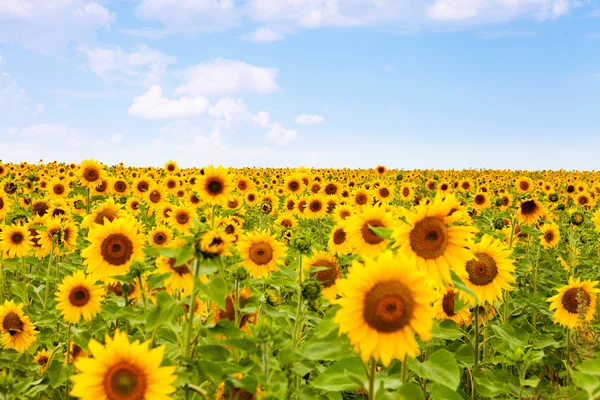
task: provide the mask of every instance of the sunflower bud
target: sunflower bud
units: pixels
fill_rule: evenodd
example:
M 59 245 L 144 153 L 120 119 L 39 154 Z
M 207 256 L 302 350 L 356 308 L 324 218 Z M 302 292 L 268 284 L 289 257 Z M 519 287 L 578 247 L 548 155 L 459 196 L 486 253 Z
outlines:
M 499 218 L 494 221 L 494 228 L 498 230 L 500 230 L 504 228 L 504 223 L 503 219 Z
M 579 212 L 575 212 L 571 215 L 570 220 L 572 224 L 577 226 L 581 225 L 584 221 L 585 219 L 583 214 Z
M 396 176 L 396 180 L 399 181 L 403 180 L 404 177 L 403 174 L 399 174 Z
M 559 197 L 557 193 L 552 193 L 554 194 L 550 194 L 548 198 L 551 202 L 557 202 L 559 199 Z
M 265 297 L 268 304 L 274 307 L 275 307 L 281 304 L 281 299 L 276 291 L 272 289 L 268 289 L 266 293 L 265 292 Z
M 300 253 L 306 255 L 311 255 L 312 241 L 308 236 L 300 234 L 296 234 L 290 242 L 290 247 L 294 248 Z
M 139 263 L 140 262 L 136 262 L 131 266 L 130 273 L 134 278 L 138 278 L 141 277 L 144 271 L 143 264 Z
M 562 211 L 565 210 L 566 207 L 565 204 L 558 204 L 557 209 Z
M 247 278 L 248 280 L 249 275 L 248 271 L 243 267 L 239 267 L 234 271 L 233 276 L 233 277 L 236 281 L 241 282 L 246 280 Z
M 304 283 L 302 289 L 302 294 L 303 298 L 309 301 L 309 303 L 314 301 L 318 299 L 320 295 L 321 289 L 321 287 L 318 282 L 314 281 L 311 281 Z

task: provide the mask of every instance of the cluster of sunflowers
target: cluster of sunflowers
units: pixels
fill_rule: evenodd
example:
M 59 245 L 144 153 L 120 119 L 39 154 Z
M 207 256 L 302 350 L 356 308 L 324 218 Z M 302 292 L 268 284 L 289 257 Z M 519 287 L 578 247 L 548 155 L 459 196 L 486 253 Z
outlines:
M 509 398 L 597 398 L 600 392 L 598 350 L 598 293 L 600 210 L 595 204 L 600 192 L 600 174 L 589 172 L 544 171 L 399 171 L 380 166 L 370 170 L 180 168 L 171 160 L 162 168 L 108 167 L 92 159 L 78 164 L 0 164 L 0 393 L 11 398 L 152 399 L 298 399 L 310 396 L 326 399 Z

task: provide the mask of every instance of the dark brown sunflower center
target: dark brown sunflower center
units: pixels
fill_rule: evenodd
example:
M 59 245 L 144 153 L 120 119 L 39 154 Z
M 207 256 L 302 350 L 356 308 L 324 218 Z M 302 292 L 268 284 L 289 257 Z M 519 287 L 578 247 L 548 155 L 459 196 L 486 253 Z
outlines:
M 335 282 L 338 277 L 338 273 L 339 267 L 335 263 L 328 260 L 318 260 L 311 266 L 322 268 L 327 268 L 312 273 L 309 275 L 313 278 L 316 278 L 325 288 L 329 287 L 335 284 Z
M 238 200 L 236 199 L 232 200 L 229 200 L 227 203 L 227 207 L 231 209 L 236 209 L 239 205 Z
M 117 217 L 117 213 L 113 210 L 108 208 L 105 209 L 98 212 L 94 220 L 96 224 L 104 225 L 104 218 L 106 218 L 111 222 Z
M 480 205 L 484 204 L 486 199 L 484 195 L 478 194 L 480 195 L 475 196 L 474 201 L 476 204 Z
M 42 356 L 38 358 L 36 362 L 37 362 L 37 364 L 43 367 L 47 364 L 49 360 L 47 356 Z
M 290 228 L 292 226 L 292 222 L 288 219 L 285 219 L 281 221 L 281 225 L 286 228 Z
M 585 196 L 582 196 L 578 198 L 578 204 L 583 205 L 585 205 L 589 203 L 589 199 Z
M 568 193 L 573 193 L 575 191 L 575 187 L 572 185 L 568 185 L 567 190 Z
M 168 165 L 167 169 L 169 172 L 173 172 L 175 170 L 175 166 L 171 164 L 169 165 Z
M 82 307 L 86 305 L 90 300 L 90 294 L 89 290 L 85 287 L 79 286 L 72 289 L 69 295 L 69 300 L 72 305 L 78 307 Z
M 5 204 L 3 199 L 4 198 L 0 197 L 0 210 L 2 210 L 3 209 Z
M 403 187 L 402 194 L 404 197 L 408 197 L 410 193 L 410 189 L 405 187 L 404 189 Z
M 386 188 L 381 188 L 379 191 L 380 196 L 384 198 L 388 197 L 390 194 L 389 190 Z
M 83 349 L 79 346 L 75 344 L 73 344 L 71 352 L 71 357 L 73 360 L 77 358 L 83 351 Z
M 158 203 L 161 201 L 162 197 L 159 191 L 158 190 L 154 190 L 150 193 L 149 198 L 149 200 L 153 203 Z
M 145 374 L 134 365 L 124 363 L 120 363 L 111 367 L 106 373 L 104 379 L 104 386 L 105 392 L 109 400 L 138 400 L 146 398 L 146 388 L 147 384 Z
M 340 212 L 340 217 L 343 221 L 344 220 L 352 214 L 348 211 L 345 210 Z
M 23 331 L 24 324 L 20 318 L 19 315 L 12 311 L 8 312 L 2 322 L 2 326 L 4 330 L 8 331 L 11 336 L 15 334 Z
M 328 184 L 327 186 L 326 184 L 325 190 L 324 188 L 326 194 L 331 195 L 335 194 L 337 191 L 337 186 L 333 184 Z
M 427 217 L 417 222 L 410 233 L 410 245 L 414 252 L 420 257 L 427 259 L 434 259 L 442 255 L 445 251 L 448 244 L 447 235 L 447 230 L 443 220 L 433 217 Z
M 322 210 L 323 204 L 319 201 L 315 201 L 311 202 L 309 207 L 312 212 L 317 212 Z
M 365 296 L 363 316 L 368 325 L 379 332 L 386 333 L 396 332 L 404 327 L 410 320 L 412 316 L 414 307 L 414 301 L 411 293 L 402 283 L 395 281 L 377 283 Z
M 244 181 L 239 181 L 238 184 L 238 189 L 243 191 L 247 189 L 247 183 Z
M 550 231 L 545 233 L 544 238 L 546 242 L 552 242 L 554 239 L 554 233 Z
M 149 188 L 149 183 L 145 181 L 142 181 L 138 183 L 136 187 L 137 187 L 138 191 L 142 192 L 146 192 Z
M 468 190 L 470 188 L 470 184 L 467 182 L 463 182 L 461 186 L 464 190 Z
M 24 240 L 24 236 L 22 233 L 18 232 L 14 232 L 11 237 L 11 242 L 16 245 L 17 245 L 21 244 Z
M 456 315 L 455 310 L 455 294 L 453 290 L 448 290 L 446 294 L 444 296 L 442 300 L 442 308 L 444 312 L 448 317 L 452 317 Z
M 506 196 L 502 198 L 502 205 L 504 206 L 508 206 L 510 202 L 510 199 Z
M 124 182 L 120 181 L 117 181 L 114 186 L 115 191 L 122 193 L 126 191 L 127 187 L 127 186 Z
M 264 242 L 253 243 L 249 250 L 249 259 L 253 262 L 258 265 L 264 265 L 269 263 L 273 258 L 273 250 L 269 244 Z
M 529 183 L 525 181 L 521 181 L 519 187 L 520 185 L 520 189 L 525 191 L 529 189 Z
M 346 232 L 342 229 L 340 228 L 335 231 L 333 235 L 333 240 L 334 244 L 339 245 L 345 242 L 346 240 Z
M 493 258 L 487 254 L 483 253 L 478 253 L 474 255 L 476 258 L 467 262 L 466 269 L 469 277 L 468 278 L 471 283 L 478 286 L 485 286 L 492 282 L 498 274 L 497 264 Z
M 287 211 L 288 210 L 293 210 L 295 206 L 295 202 L 293 200 L 289 200 L 286 204 Z
M 58 195 L 60 195 L 64 193 L 65 189 L 63 185 L 61 184 L 55 184 L 53 188 L 53 192 Z
M 562 301 L 562 306 L 570 313 L 576 314 L 580 311 L 579 309 L 582 302 L 585 303 L 586 307 L 590 305 L 591 301 L 591 297 L 586 291 L 581 288 L 570 288 L 563 294 Z
M 104 239 L 101 245 L 101 255 L 104 260 L 111 265 L 119 266 L 127 263 L 131 258 L 133 254 L 133 243 L 128 237 L 120 233 L 113 233 Z
M 83 176 L 86 181 L 90 182 L 94 182 L 99 179 L 99 172 L 97 168 L 95 167 L 86 167 L 84 171 Z
M 155 244 L 159 244 L 160 245 L 165 243 L 167 239 L 167 236 L 162 232 L 158 232 L 153 236 L 153 240 Z
M 186 212 L 181 212 L 177 214 L 176 218 L 179 224 L 186 224 L 189 220 L 190 217 L 189 216 Z
M 234 228 L 233 224 L 228 224 L 225 228 L 224 232 L 230 235 L 234 233 L 235 231 L 235 226 Z
M 441 190 L 443 191 L 447 191 L 449 188 L 448 184 L 442 184 L 440 187 Z
M 295 181 L 291 181 L 288 186 L 291 191 L 296 191 L 298 190 L 300 186 L 299 182 Z
M 363 205 L 367 203 L 367 196 L 363 194 L 360 194 L 356 196 L 356 203 L 359 205 Z
M 521 203 L 521 213 L 524 215 L 530 215 L 536 212 L 536 211 L 538 207 L 535 201 L 533 200 L 528 200 Z
M 206 187 L 209 193 L 213 195 L 217 195 L 222 193 L 223 191 L 223 182 L 219 179 L 216 178 L 209 181 Z
M 44 216 L 49 208 L 49 206 L 45 201 L 40 201 L 33 204 L 33 212 L 38 215 L 40 216 Z
M 179 266 L 175 266 L 176 260 L 176 258 L 170 258 L 169 260 L 169 264 L 172 270 L 180 276 L 187 275 L 185 274 L 190 274 L 191 272 L 189 268 L 189 262 L 181 265 Z
M 384 224 L 379 220 L 368 220 L 362 225 L 361 232 L 362 237 L 364 241 L 370 245 L 375 245 L 379 244 L 384 241 L 384 239 L 371 230 L 370 226 L 378 228 L 379 227 L 384 227 Z

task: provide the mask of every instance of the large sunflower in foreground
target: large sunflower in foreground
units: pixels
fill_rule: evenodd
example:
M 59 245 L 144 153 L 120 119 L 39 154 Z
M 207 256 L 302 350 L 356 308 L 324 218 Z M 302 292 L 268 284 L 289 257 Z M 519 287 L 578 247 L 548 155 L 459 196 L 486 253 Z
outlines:
M 234 186 L 226 168 L 210 166 L 204 169 L 204 175 L 200 176 L 196 184 L 196 189 L 200 197 L 205 203 L 213 205 L 225 205 L 229 199 Z
M 95 279 L 89 276 L 86 277 L 83 271 L 79 270 L 72 275 L 65 277 L 62 282 L 58 287 L 58 291 L 56 297 L 58 303 L 56 307 L 60 311 L 67 322 L 75 324 L 83 317 L 85 321 L 89 321 L 100 311 L 102 298 L 104 291 L 102 287 L 95 285 Z
M 259 232 L 249 233 L 238 243 L 238 249 L 243 259 L 243 266 L 249 271 L 251 276 L 257 278 L 263 278 L 268 276 L 270 272 L 277 269 L 277 263 L 285 254 L 285 246 L 281 243 L 277 241 L 275 235 L 270 235 L 267 230 Z
M 12 299 L 0 306 L 0 343 L 4 349 L 13 349 L 20 353 L 26 351 L 36 340 L 35 333 L 36 335 L 35 327 L 31 322 L 28 316 L 23 313 L 23 304 L 15 304 Z
M 26 255 L 32 247 L 33 243 L 30 237 L 30 232 L 28 228 L 20 225 L 14 225 L 10 226 L 4 226 L 0 234 L 0 248 L 9 258 L 14 257 L 22 257 Z
M 88 247 L 81 251 L 81 255 L 84 259 L 84 263 L 87 267 L 88 272 L 96 279 L 103 279 L 117 275 L 126 275 L 133 260 L 143 255 L 142 250 L 144 246 L 144 236 L 140 234 L 136 225 L 133 221 L 127 218 L 120 218 L 111 222 L 105 219 L 104 225 L 98 225 L 89 232 L 88 237 L 90 244 Z
M 86 400 L 98 400 L 102 399 L 119 400 L 168 400 L 175 389 L 171 384 L 178 378 L 174 374 L 176 366 L 161 367 L 165 346 L 149 349 L 149 341 L 142 343 L 136 340 L 130 344 L 127 333 L 122 333 L 117 330 L 113 339 L 106 335 L 106 346 L 92 339 L 89 343 L 89 348 L 94 358 L 80 358 L 75 363 L 76 368 L 82 372 L 70 378 L 74 381 L 74 386 L 70 394 L 75 397 Z
M 370 227 L 393 229 L 398 225 L 397 221 L 391 213 L 385 211 L 385 208 L 378 206 L 373 207 L 364 207 L 357 213 L 347 219 L 347 228 L 348 238 L 355 248 L 358 254 L 370 257 L 374 257 L 387 247 L 389 240 L 385 239 L 374 232 Z
M 406 210 L 404 214 L 407 223 L 402 225 L 393 232 L 392 237 L 400 251 L 411 259 L 415 259 L 417 267 L 427 274 L 439 288 L 452 281 L 450 270 L 459 268 L 472 258 L 472 254 L 466 247 L 467 241 L 473 238 L 476 228 L 469 226 L 459 226 L 453 225 L 464 217 L 462 211 L 455 211 L 455 200 L 453 196 L 448 196 L 444 199 L 437 195 L 432 204 L 423 204 L 416 207 L 414 212 Z
M 511 284 L 515 279 L 512 274 L 515 270 L 513 263 L 509 258 L 511 254 L 510 250 L 497 240 L 485 235 L 479 243 L 471 244 L 469 247 L 475 257 L 465 263 L 463 269 L 459 274 L 463 276 L 463 280 L 468 287 L 475 293 L 480 305 L 488 301 L 491 305 L 497 300 L 502 297 L 502 290 L 511 290 Z
M 340 279 L 335 282 L 343 296 L 335 302 L 341 306 L 333 320 L 339 325 L 340 333 L 346 333 L 351 342 L 360 353 L 362 359 L 367 360 L 372 356 L 376 359 L 381 359 L 384 365 L 388 365 L 394 357 L 403 361 L 405 356 L 416 357 L 419 353 L 419 348 L 414 336 L 416 332 L 422 340 L 429 340 L 431 336 L 432 323 L 435 315 L 431 303 L 436 296 L 424 273 L 416 268 L 415 262 L 400 254 L 395 255 L 389 250 L 380 254 L 377 259 L 366 258 L 364 266 L 355 261 L 345 279 Z
M 575 280 L 570 276 L 568 285 L 563 287 L 558 290 L 558 294 L 546 300 L 551 303 L 549 307 L 550 311 L 554 311 L 553 318 L 554 322 L 569 328 L 576 328 L 581 325 L 584 321 L 591 321 L 595 315 L 597 300 L 597 294 L 600 290 L 596 287 L 599 281 L 593 281 L 587 280 L 581 281 L 579 278 Z

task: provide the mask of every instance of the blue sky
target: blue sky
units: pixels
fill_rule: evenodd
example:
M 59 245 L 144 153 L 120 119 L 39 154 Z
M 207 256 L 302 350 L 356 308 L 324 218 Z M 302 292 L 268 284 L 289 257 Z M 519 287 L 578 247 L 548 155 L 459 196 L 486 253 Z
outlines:
M 457 168 L 600 169 L 600 108 L 600 4 L 588 0 L 95 0 L 0 0 L 0 158 L 4 161 L 77 161 L 93 157 L 110 164 L 122 161 L 129 165 L 161 165 L 171 158 L 183 165 L 358 167 L 372 167 L 381 163 L 394 168 Z

